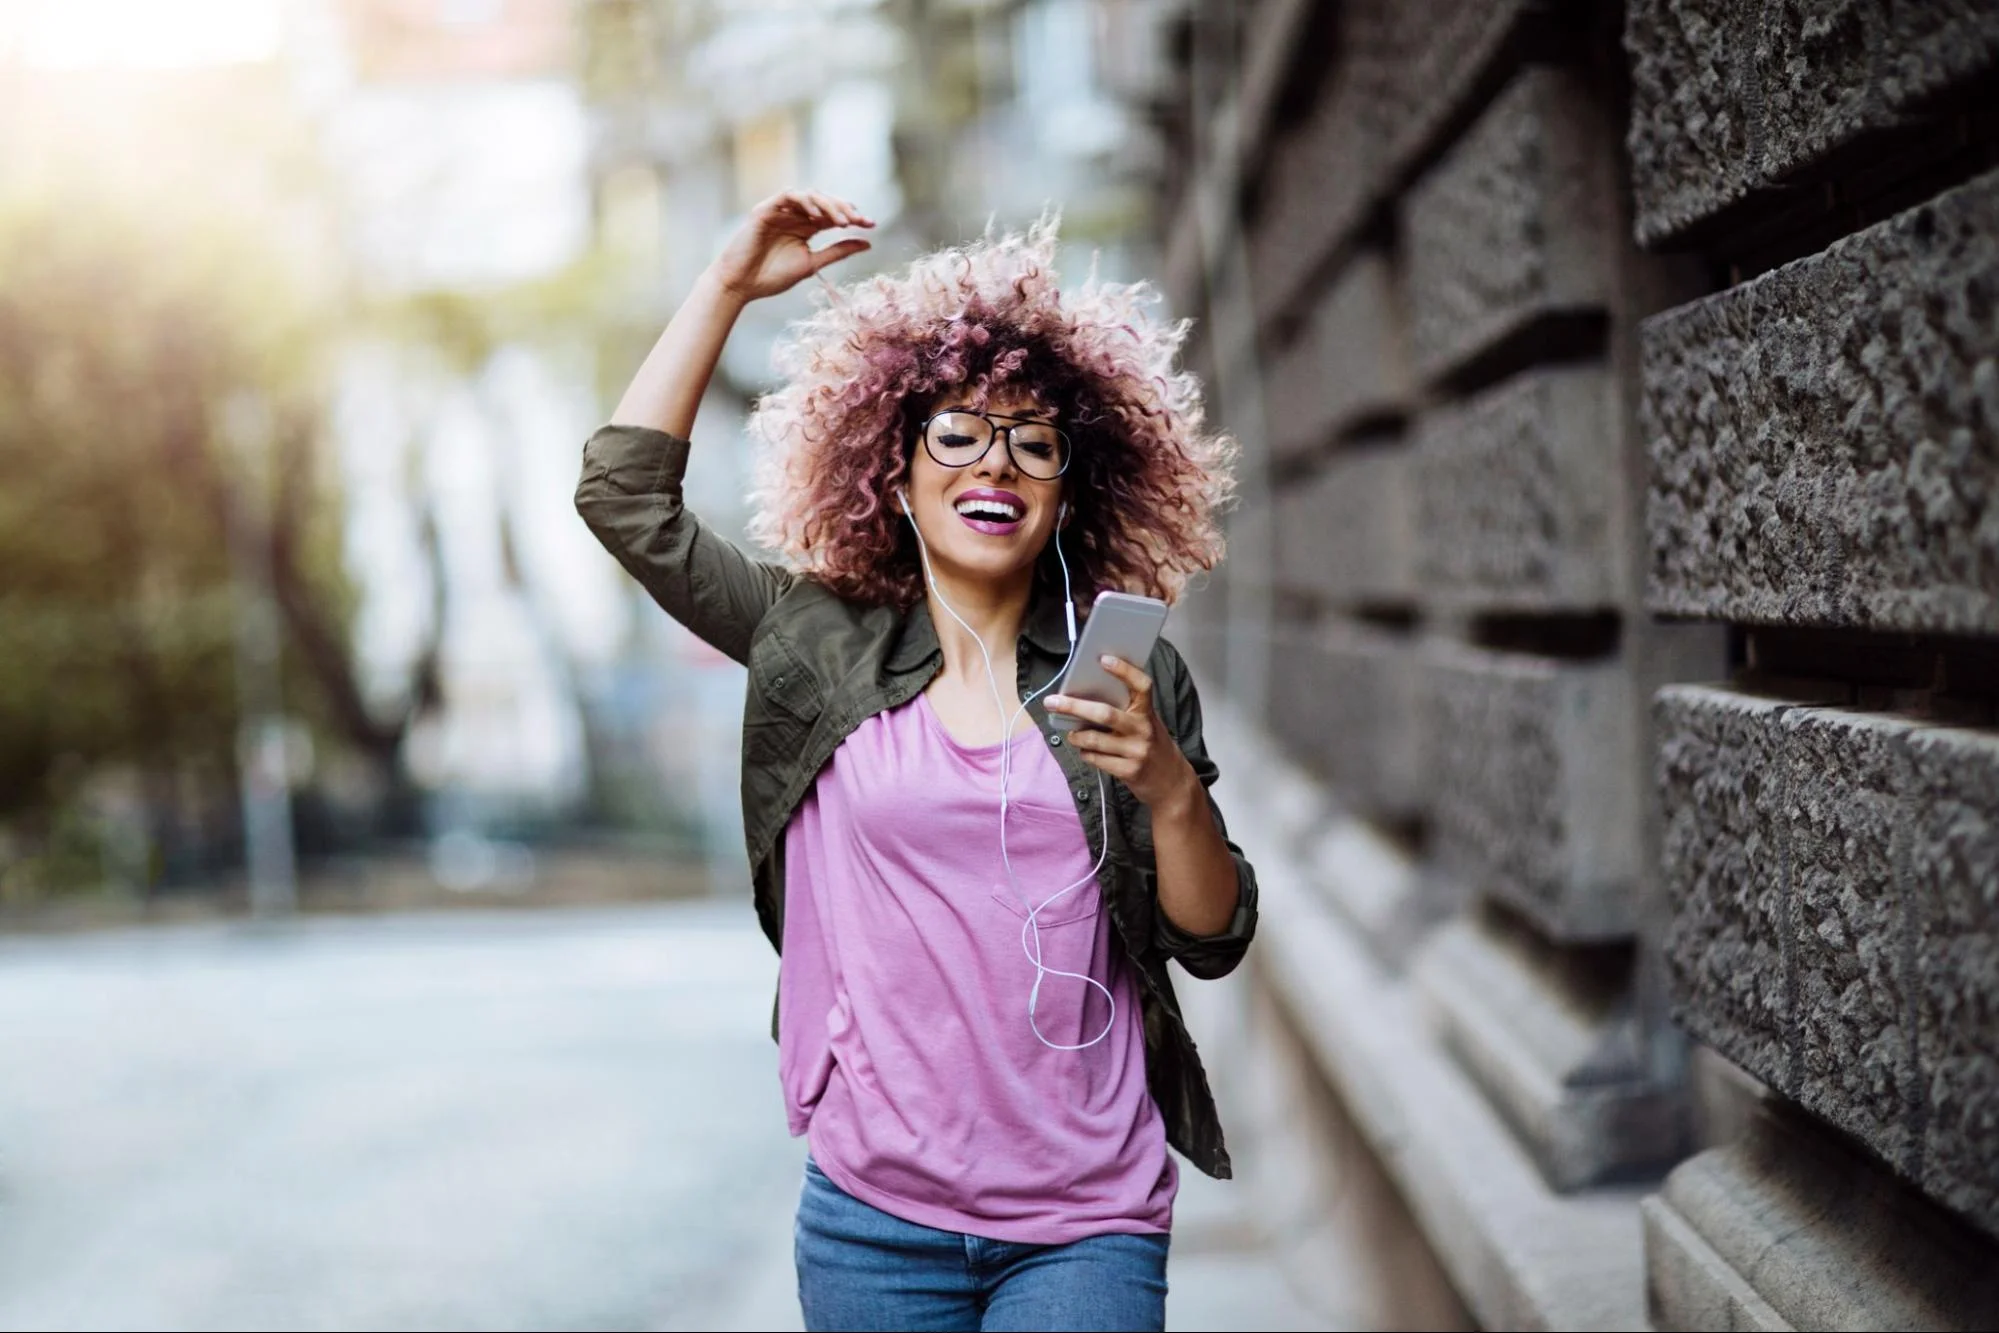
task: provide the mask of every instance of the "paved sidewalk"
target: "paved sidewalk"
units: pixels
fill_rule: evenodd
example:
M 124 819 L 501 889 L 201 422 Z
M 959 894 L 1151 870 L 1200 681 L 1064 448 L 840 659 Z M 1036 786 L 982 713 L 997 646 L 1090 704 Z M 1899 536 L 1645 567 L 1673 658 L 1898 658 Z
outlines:
M 276 927 L 226 924 L 0 939 L 0 1328 L 797 1328 L 789 1232 L 803 1150 L 785 1135 L 767 1026 L 775 963 L 742 903 L 310 919 Z M 1169 1319 L 1181 1329 L 1325 1327 L 1291 1296 L 1238 1194 L 1187 1172 L 1176 1242 Z

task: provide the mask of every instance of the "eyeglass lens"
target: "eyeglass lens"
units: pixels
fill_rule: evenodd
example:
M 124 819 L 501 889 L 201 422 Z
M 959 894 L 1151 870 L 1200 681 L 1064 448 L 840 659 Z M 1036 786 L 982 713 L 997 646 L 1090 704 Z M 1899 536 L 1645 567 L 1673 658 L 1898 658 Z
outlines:
M 976 462 L 992 446 L 995 424 L 983 415 L 967 411 L 947 411 L 933 416 L 925 433 L 926 446 L 935 461 L 946 467 L 964 467 Z M 1051 424 L 1031 422 L 1008 422 L 1008 440 L 1015 466 L 1028 477 L 1046 480 L 1059 476 L 1066 465 L 1069 450 L 1065 434 Z

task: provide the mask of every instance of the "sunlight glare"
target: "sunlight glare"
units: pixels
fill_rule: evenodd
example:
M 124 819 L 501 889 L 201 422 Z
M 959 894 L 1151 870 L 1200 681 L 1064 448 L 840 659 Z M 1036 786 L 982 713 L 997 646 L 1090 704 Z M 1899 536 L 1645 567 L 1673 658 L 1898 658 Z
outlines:
M 0 47 L 15 41 L 26 64 L 45 68 L 176 68 L 261 62 L 275 57 L 280 46 L 282 0 L 10 0 L 0 4 L 0 11 L 11 11 L 13 32 L 0 33 Z

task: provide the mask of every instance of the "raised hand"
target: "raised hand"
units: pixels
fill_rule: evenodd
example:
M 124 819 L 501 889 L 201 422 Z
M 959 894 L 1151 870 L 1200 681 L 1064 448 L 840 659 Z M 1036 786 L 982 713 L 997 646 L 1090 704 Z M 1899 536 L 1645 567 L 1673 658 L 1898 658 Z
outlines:
M 779 294 L 827 266 L 868 249 L 869 242 L 856 238 L 844 239 L 816 251 L 808 242 L 821 231 L 848 226 L 870 228 L 876 224 L 850 203 L 815 191 L 785 191 L 760 202 L 715 262 L 710 272 L 726 292 L 745 302 Z

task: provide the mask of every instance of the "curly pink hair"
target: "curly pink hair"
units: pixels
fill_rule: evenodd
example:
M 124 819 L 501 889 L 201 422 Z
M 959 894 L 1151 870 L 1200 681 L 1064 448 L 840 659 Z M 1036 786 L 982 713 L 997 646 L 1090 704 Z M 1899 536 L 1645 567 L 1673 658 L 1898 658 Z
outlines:
M 785 386 L 758 401 L 751 427 L 769 446 L 758 459 L 750 534 L 845 599 L 907 607 L 922 597 L 921 571 L 907 524 L 889 500 L 906 478 L 922 417 L 944 390 L 977 407 L 1002 386 L 1023 390 L 1056 415 L 1075 445 L 1065 483 L 1072 518 L 1063 538 L 1083 603 L 1112 588 L 1175 600 L 1194 571 L 1213 569 L 1225 551 L 1216 515 L 1233 494 L 1236 447 L 1228 437 L 1204 433 L 1200 383 L 1174 364 L 1189 323 L 1153 324 L 1140 309 L 1155 299 L 1148 285 L 1089 281 L 1064 298 L 1053 265 L 1058 226 L 1045 218 L 1024 234 L 1010 233 L 921 257 L 904 274 L 877 276 L 840 289 L 793 329 L 777 355 Z

